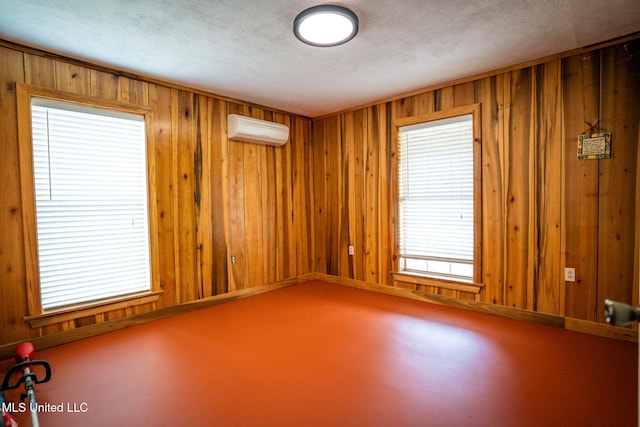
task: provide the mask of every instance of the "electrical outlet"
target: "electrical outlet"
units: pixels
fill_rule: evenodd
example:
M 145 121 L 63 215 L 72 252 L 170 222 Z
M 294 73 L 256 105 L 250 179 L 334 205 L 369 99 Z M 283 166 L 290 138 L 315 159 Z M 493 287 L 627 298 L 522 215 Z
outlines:
M 236 257 L 237 256 L 233 255 L 231 257 L 231 263 L 234 264 L 236 263 Z
M 349 245 L 348 250 L 349 255 L 354 255 L 354 246 L 350 246 Z
M 574 282 L 576 281 L 575 274 L 575 268 L 565 268 L 565 281 Z

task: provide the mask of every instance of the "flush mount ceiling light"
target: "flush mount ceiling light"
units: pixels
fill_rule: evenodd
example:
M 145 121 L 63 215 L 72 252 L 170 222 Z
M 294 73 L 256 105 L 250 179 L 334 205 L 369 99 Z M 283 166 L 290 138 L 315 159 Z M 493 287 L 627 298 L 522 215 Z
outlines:
M 325 47 L 336 46 L 347 42 L 354 38 L 358 31 L 358 17 L 350 10 L 341 6 L 331 5 L 319 5 L 307 9 L 298 14 L 294 21 L 294 34 L 301 41 L 312 46 Z

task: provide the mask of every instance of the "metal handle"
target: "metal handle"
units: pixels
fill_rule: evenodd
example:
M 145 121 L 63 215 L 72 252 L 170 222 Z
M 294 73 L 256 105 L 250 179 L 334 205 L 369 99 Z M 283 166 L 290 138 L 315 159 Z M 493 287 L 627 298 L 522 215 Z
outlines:
M 606 322 L 611 325 L 622 326 L 626 326 L 640 320 L 640 307 L 633 307 L 624 303 L 606 299 L 604 313 Z

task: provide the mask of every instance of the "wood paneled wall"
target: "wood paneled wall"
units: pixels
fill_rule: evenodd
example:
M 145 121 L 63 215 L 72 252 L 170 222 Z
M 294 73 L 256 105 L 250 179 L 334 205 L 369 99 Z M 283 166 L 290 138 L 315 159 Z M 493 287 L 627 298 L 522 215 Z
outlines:
M 166 307 L 232 291 L 276 282 L 315 272 L 312 183 L 311 120 L 141 79 L 17 47 L 0 45 L 0 261 L 0 345 Z M 156 201 L 150 212 L 157 212 L 158 234 L 152 237 L 152 244 L 157 245 L 159 256 L 158 274 L 163 292 L 155 306 L 149 304 L 115 310 L 34 329 L 23 319 L 27 312 L 27 304 L 17 128 L 15 82 L 150 107 L 153 113 L 154 165 Z M 226 116 L 233 112 L 287 124 L 291 130 L 290 141 L 282 148 L 230 141 L 226 138 Z M 236 260 L 235 265 L 230 262 L 232 254 Z
M 482 114 L 482 282 L 479 301 L 596 322 L 603 322 L 603 302 L 606 297 L 637 304 L 638 274 L 638 245 L 636 229 L 636 194 L 638 190 L 638 136 L 640 117 L 640 44 L 637 40 L 504 72 L 313 120 L 316 265 L 318 272 L 385 285 L 407 286 L 406 282 L 394 281 L 389 273 L 397 269 L 396 234 L 396 143 L 393 139 L 393 120 L 480 102 Z M 577 136 L 589 129 L 588 123 L 612 132 L 612 158 L 601 160 L 577 160 Z M 407 285 L 413 289 L 462 298 L 474 298 L 469 293 L 416 283 Z M 564 267 L 576 268 L 576 283 L 564 282 Z M 355 255 L 348 256 L 348 245 L 355 245 Z
M 0 345 L 160 309 L 313 273 L 413 289 L 462 299 L 478 299 L 474 293 L 391 279 L 397 268 L 396 237 L 396 147 L 393 120 L 480 102 L 482 114 L 482 272 L 481 302 L 602 323 L 602 301 L 607 297 L 637 303 L 640 231 L 636 225 L 638 202 L 640 90 L 639 44 L 637 40 L 486 76 L 314 120 L 287 114 L 10 45 L 0 43 L 0 246 Z M 33 329 L 26 321 L 27 304 L 17 128 L 15 82 L 149 107 L 153 112 L 155 204 L 150 211 L 157 213 L 158 233 L 151 238 L 159 253 L 158 275 L 163 292 L 158 302 L 106 312 Z M 291 127 L 290 142 L 282 149 L 226 140 L 226 115 L 234 112 L 287 124 Z M 588 128 L 592 123 L 613 133 L 612 159 L 579 162 L 576 157 L 577 136 Z M 563 281 L 564 266 L 576 268 L 576 283 Z M 355 255 L 348 255 L 348 245 L 355 246 Z

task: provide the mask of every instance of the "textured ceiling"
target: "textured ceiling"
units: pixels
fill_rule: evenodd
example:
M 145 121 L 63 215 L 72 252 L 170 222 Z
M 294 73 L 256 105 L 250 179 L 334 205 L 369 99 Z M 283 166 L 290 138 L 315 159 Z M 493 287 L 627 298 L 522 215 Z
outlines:
M 292 23 L 297 13 L 323 1 L 297 0 L 41 0 L 0 0 L 0 38 L 68 56 L 311 117 L 341 110 L 440 83 L 519 63 L 640 31 L 640 0 L 350 0 L 334 3 L 349 7 L 360 17 L 360 30 L 355 39 L 344 45 L 331 48 L 310 47 L 299 42 L 292 33 Z

